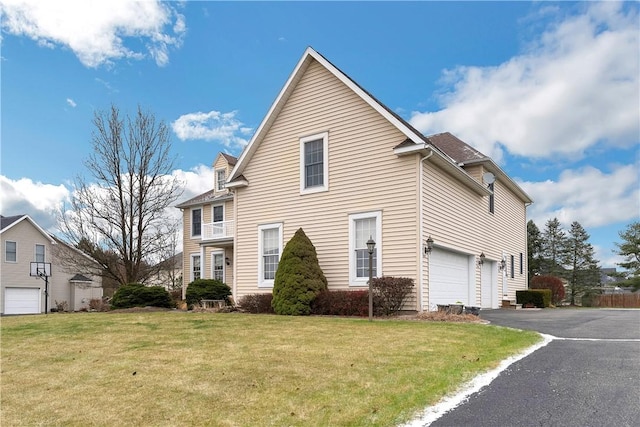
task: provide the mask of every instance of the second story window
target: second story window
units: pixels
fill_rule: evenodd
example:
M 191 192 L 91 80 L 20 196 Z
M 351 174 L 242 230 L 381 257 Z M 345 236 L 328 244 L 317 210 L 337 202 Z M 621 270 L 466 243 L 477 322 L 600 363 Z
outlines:
M 44 263 L 45 261 L 45 246 L 40 244 L 36 244 L 35 247 L 35 262 L 40 262 Z
M 14 241 L 6 241 L 5 244 L 5 261 L 8 262 L 17 262 L 17 243 Z
M 197 237 L 201 235 L 202 217 L 202 208 L 191 209 L 191 237 Z
M 489 190 L 493 193 L 489 196 L 489 211 L 490 213 L 494 213 L 495 209 L 494 204 L 495 206 L 494 188 L 494 184 L 493 182 L 488 185 Z
M 225 189 L 226 179 L 226 171 L 223 169 L 219 170 L 216 170 L 216 189 L 217 191 L 221 191 Z
M 300 139 L 300 190 L 302 194 L 328 190 L 328 132 L 314 135 Z

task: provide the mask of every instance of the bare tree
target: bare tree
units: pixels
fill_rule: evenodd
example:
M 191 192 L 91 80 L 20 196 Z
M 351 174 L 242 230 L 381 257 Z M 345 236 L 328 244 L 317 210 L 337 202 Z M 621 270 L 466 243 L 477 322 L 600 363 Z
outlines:
M 122 117 L 119 109 L 112 105 L 108 111 L 98 111 L 94 114 L 92 140 L 93 152 L 85 162 L 88 178 L 78 176 L 75 181 L 69 208 L 60 211 L 59 226 L 66 241 L 80 249 L 100 263 L 100 268 L 92 268 L 90 273 L 115 280 L 120 284 L 135 283 L 144 283 L 150 275 L 155 273 L 154 269 L 161 257 L 174 242 L 172 238 L 178 223 L 170 218 L 167 210 L 177 199 L 182 191 L 179 181 L 171 175 L 175 163 L 170 153 L 171 144 L 169 128 L 163 121 L 157 122 L 153 114 L 138 109 L 134 117 Z M 62 259 L 68 268 L 78 268 L 78 261 L 71 259 Z

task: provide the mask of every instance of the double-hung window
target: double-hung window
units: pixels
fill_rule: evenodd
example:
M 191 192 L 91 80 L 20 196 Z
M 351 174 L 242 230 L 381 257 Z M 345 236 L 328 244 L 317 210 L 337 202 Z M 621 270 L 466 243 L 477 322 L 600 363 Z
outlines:
M 300 192 L 303 194 L 328 190 L 328 132 L 305 137 L 300 139 Z
M 225 189 L 226 179 L 226 171 L 223 169 L 218 169 L 220 170 L 216 170 L 216 189 L 217 191 L 221 191 Z
M 202 217 L 202 208 L 195 208 L 191 210 L 191 237 L 201 237 Z
M 35 247 L 35 262 L 45 263 L 45 246 L 41 244 L 36 244 Z
M 13 241 L 6 241 L 5 244 L 5 261 L 8 262 L 17 262 L 17 242 Z
M 191 281 L 196 280 L 201 278 L 201 256 L 198 254 L 192 254 L 191 257 Z
M 269 224 L 263 225 L 258 228 L 259 233 L 258 237 L 259 255 L 259 270 L 258 285 L 261 287 L 272 287 L 274 282 L 276 272 L 282 250 L 282 222 L 275 224 Z
M 367 284 L 369 276 L 369 253 L 366 243 L 371 238 L 376 244 L 372 256 L 372 277 L 378 277 L 381 275 L 382 265 L 382 249 L 381 226 L 382 215 L 380 211 L 357 214 L 353 214 L 349 216 L 350 227 L 349 238 L 349 246 L 350 284 L 353 286 L 363 286 Z
M 213 279 L 218 280 L 224 282 L 224 252 L 213 252 L 212 255 L 212 275 Z

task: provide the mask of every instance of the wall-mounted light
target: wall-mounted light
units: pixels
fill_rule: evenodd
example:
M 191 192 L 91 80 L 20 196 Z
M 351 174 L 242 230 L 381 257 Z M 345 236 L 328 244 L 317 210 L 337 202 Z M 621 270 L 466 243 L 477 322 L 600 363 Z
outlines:
M 424 247 L 424 254 L 426 255 L 432 251 L 433 247 L 434 241 L 430 235 L 426 241 L 426 245 Z
M 485 254 L 482 252 L 479 256 L 477 263 L 478 266 L 482 266 L 483 265 L 486 258 Z
M 225 261 L 227 266 L 230 266 L 231 264 L 230 258 L 229 257 L 225 257 Z
M 502 259 L 499 264 L 499 270 L 501 271 L 505 270 L 506 266 L 506 260 L 504 259 Z

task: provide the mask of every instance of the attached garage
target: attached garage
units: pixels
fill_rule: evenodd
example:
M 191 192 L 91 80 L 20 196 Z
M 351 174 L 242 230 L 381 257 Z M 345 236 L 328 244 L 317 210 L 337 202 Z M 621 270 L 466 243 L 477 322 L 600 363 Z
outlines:
M 4 308 L 4 314 L 37 314 L 41 312 L 40 307 L 40 288 L 22 287 L 6 287 L 4 290 L 5 293 L 4 298 L 5 307 Z
M 429 303 L 432 310 L 438 304 L 452 304 L 459 301 L 466 305 L 475 305 L 475 290 L 473 286 L 473 257 L 463 254 L 438 248 L 434 248 L 430 254 L 429 265 Z

